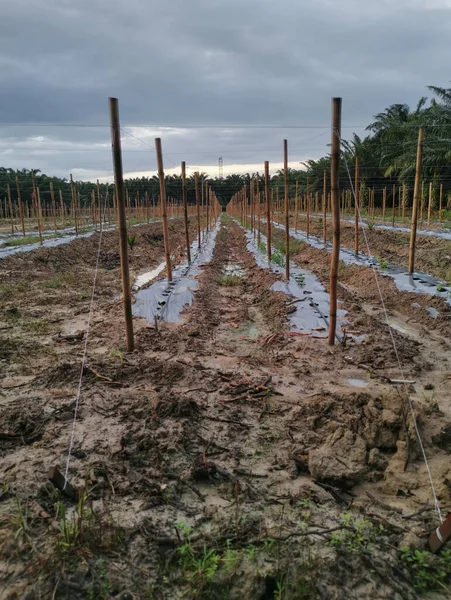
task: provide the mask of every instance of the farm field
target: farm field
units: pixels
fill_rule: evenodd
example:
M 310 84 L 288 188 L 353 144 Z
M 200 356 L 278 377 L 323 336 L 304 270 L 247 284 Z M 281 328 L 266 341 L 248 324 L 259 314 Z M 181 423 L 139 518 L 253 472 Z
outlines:
M 323 326 L 301 330 L 293 324 L 307 302 L 315 310 L 315 290 L 308 289 L 311 273 L 328 294 L 330 254 L 292 238 L 291 259 L 306 274 L 292 282 L 300 288 L 295 296 L 283 292 L 283 264 L 267 266 L 264 248 L 231 212 L 218 217 L 210 259 L 200 266 L 192 304 L 183 309 L 179 323 L 134 318 L 136 350 L 125 352 L 117 232 L 103 232 L 94 305 L 77 418 L 73 418 L 100 233 L 54 248 L 44 248 L 6 258 L 1 263 L 1 487 L 2 578 L 6 583 L 4 598 L 345 598 L 415 598 L 427 591 L 441 590 L 451 569 L 446 551 L 424 569 L 418 568 L 428 536 L 437 524 L 429 478 L 417 439 L 407 396 L 412 400 L 442 512 L 449 510 L 450 467 L 448 458 L 451 418 L 447 394 L 450 355 L 450 307 L 443 298 L 398 291 L 386 277 L 380 280 L 402 369 L 401 373 L 370 266 L 340 264 L 339 298 L 341 344 L 328 345 Z M 160 223 L 135 227 L 136 241 L 129 254 L 132 280 L 165 261 Z M 72 427 L 75 434 L 67 480 L 82 491 L 72 500 L 48 482 L 48 473 L 55 465 L 64 473 Z M 176 218 L 168 233 L 173 264 L 185 262 L 183 222 Z M 404 236 L 372 231 L 371 247 L 380 234 L 387 250 Z M 439 275 L 440 264 L 427 263 L 418 251 L 419 266 Z M 283 232 L 272 228 L 274 252 L 283 240 Z M 190 236 L 196 240 L 197 221 L 190 217 Z M 445 257 L 446 249 L 438 241 L 434 246 Z

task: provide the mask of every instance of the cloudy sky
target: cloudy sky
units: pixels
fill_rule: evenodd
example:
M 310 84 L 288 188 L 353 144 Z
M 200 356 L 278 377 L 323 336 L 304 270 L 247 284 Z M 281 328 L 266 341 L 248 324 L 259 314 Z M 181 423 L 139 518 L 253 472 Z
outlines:
M 41 169 L 45 173 L 81 179 L 112 179 L 107 97 L 118 96 L 123 130 L 124 169 L 129 175 L 154 174 L 155 164 L 154 137 L 162 137 L 166 171 L 178 170 L 181 159 L 191 168 L 217 175 L 219 155 L 224 159 L 224 173 L 262 170 L 264 160 L 270 160 L 274 170 L 281 167 L 283 137 L 289 140 L 290 165 L 325 154 L 330 136 L 330 97 L 343 96 L 343 137 L 361 132 L 372 116 L 394 102 L 416 103 L 427 85 L 448 86 L 451 75 L 449 68 L 449 42 L 451 34 L 451 0 L 172 0 L 0 0 L 0 167 Z

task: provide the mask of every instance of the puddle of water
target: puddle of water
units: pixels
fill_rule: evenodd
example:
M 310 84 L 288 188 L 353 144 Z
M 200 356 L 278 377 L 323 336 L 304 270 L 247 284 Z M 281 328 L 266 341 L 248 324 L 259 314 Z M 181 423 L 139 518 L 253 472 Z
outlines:
M 311 332 L 317 337 L 328 337 L 330 297 L 321 283 L 315 275 L 308 271 L 299 267 L 290 260 L 290 281 L 277 281 L 272 285 L 271 290 L 283 292 L 294 297 L 300 301 L 292 305 L 297 309 L 289 315 L 290 321 L 290 331 L 305 332 Z M 248 250 L 252 253 L 259 267 L 264 268 L 272 267 L 273 272 L 279 274 L 285 274 L 285 268 L 273 264 L 269 265 L 266 255 L 260 251 L 251 232 L 246 231 L 247 245 Z M 340 326 L 346 311 L 338 308 L 337 315 L 338 325 Z M 261 241 L 266 245 L 267 241 L 265 236 L 261 233 Z
M 154 279 L 164 270 L 166 266 L 166 261 L 161 262 L 156 268 L 137 277 L 132 289 L 136 291 Z
M 370 384 L 366 381 L 361 379 L 355 378 L 349 378 L 345 380 L 348 384 L 354 387 L 360 388 L 364 388 L 368 386 Z
M 185 307 L 192 304 L 194 297 L 194 291 L 198 289 L 198 282 L 196 277 L 202 273 L 202 265 L 208 263 L 212 258 L 217 234 L 221 225 L 219 218 L 215 227 L 204 240 L 200 250 L 196 239 L 191 246 L 192 263 L 184 262 L 173 269 L 173 281 L 169 282 L 165 279 L 161 279 L 147 288 L 137 292 L 132 310 L 134 316 L 146 318 L 152 324 L 156 315 L 159 321 L 165 320 L 170 323 L 179 323 L 183 320 L 180 314 Z
M 435 308 L 431 307 L 427 307 L 426 309 L 430 316 L 436 320 L 439 315 L 439 313 Z

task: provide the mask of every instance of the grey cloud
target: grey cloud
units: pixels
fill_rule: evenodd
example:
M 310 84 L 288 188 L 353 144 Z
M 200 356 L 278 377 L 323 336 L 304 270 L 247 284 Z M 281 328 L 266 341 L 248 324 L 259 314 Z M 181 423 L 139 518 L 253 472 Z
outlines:
M 277 0 L 168 0 L 162 3 L 151 0 L 18 0 L 0 6 L 0 72 L 3 89 L 0 97 L 0 155 L 3 166 L 34 167 L 56 174 L 77 170 L 93 175 L 111 168 L 109 150 L 94 144 L 109 144 L 107 96 L 118 96 L 123 127 L 151 124 L 193 125 L 198 124 L 294 124 L 327 126 L 330 116 L 330 96 L 343 95 L 343 123 L 349 125 L 366 125 L 374 114 L 395 102 L 415 103 L 429 84 L 448 85 L 447 51 L 450 10 L 447 0 L 438 0 L 423 7 L 419 0 L 358 2 L 354 0 Z M 327 135 L 305 142 L 322 130 L 189 130 L 179 137 L 162 135 L 170 167 L 184 158 L 200 165 L 215 165 L 220 151 L 229 163 L 249 163 L 280 158 L 281 139 L 287 136 L 293 149 L 299 148 L 299 160 L 320 155 L 326 150 Z M 154 170 L 155 157 L 148 146 L 124 139 L 124 163 L 128 171 Z M 36 131 L 48 139 L 46 155 L 43 149 L 27 150 Z M 44 127 L 49 123 L 103 126 L 98 128 Z M 153 142 L 144 130 L 139 130 L 148 144 Z M 28 127 L 1 126 L 27 123 Z M 36 130 L 31 123 L 43 124 Z

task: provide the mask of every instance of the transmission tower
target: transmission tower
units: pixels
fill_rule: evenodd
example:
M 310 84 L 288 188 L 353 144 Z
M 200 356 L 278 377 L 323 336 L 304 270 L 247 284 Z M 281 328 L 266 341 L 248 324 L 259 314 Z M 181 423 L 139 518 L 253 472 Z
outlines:
M 223 177 L 223 157 L 219 157 L 218 163 L 219 165 L 219 178 L 222 179 Z

